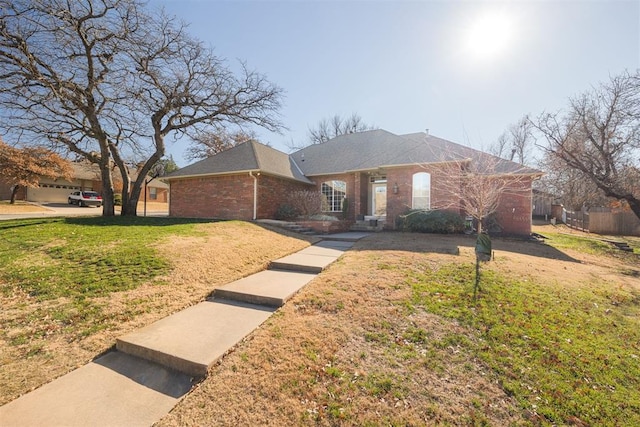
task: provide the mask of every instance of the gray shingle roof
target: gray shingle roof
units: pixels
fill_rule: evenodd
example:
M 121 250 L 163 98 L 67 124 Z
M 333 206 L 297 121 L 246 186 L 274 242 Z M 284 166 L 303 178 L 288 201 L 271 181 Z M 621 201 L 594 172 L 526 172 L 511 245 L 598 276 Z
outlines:
M 469 160 L 483 164 L 491 164 L 494 173 L 537 174 L 541 172 L 450 141 L 422 133 L 396 135 L 384 130 L 372 130 L 339 136 L 322 144 L 312 145 L 296 152 L 291 155 L 306 176 L 340 173 L 422 163 L 437 163 Z
M 254 171 L 277 176 L 306 183 L 312 184 L 299 170 L 291 160 L 288 155 L 265 145 L 252 141 L 248 141 L 212 156 L 180 169 L 164 177 L 163 181 L 183 177 L 214 175 Z
M 265 145 L 252 141 L 247 142 L 181 169 L 163 178 L 169 180 L 180 177 L 225 174 L 237 172 L 258 171 L 307 183 L 311 183 L 307 177 L 321 175 L 378 169 L 384 167 L 469 160 L 480 165 L 491 165 L 490 173 L 502 173 L 532 175 L 542 174 L 538 170 L 526 167 L 456 143 L 421 132 L 404 135 L 396 135 L 384 130 L 371 130 L 336 137 L 324 143 L 309 146 L 292 154 L 288 155 Z

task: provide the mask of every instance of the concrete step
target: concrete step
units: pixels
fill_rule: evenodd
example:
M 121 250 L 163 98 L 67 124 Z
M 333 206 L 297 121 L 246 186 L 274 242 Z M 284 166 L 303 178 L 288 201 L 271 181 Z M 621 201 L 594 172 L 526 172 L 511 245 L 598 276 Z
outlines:
M 349 230 L 353 232 L 376 232 L 383 231 L 381 227 L 374 226 L 360 225 L 352 225 Z
M 356 221 L 350 228 L 350 232 L 377 232 L 382 231 L 384 227 L 385 221 L 381 220 L 374 220 L 372 221 L 366 220 L 362 221 Z
M 344 250 L 329 247 L 325 247 L 318 245 L 312 245 L 296 253 L 271 262 L 269 268 L 273 270 L 284 270 L 311 273 L 317 274 L 321 272 L 343 254 Z
M 214 290 L 213 297 L 218 300 L 219 298 L 269 306 L 274 307 L 281 307 L 290 298 L 309 282 L 315 278 L 315 274 L 291 271 L 273 270 L 266 270 L 239 280 L 228 284 Z
M 331 241 L 351 242 L 352 243 L 356 242 L 361 239 L 370 235 L 370 232 L 356 231 L 348 231 L 350 232 L 337 233 L 326 235 L 317 236 L 322 238 L 324 242 Z
M 194 377 L 204 377 L 211 366 L 231 348 L 261 324 L 273 313 L 276 309 L 245 303 L 220 300 L 214 300 L 201 303 L 158 321 L 148 326 L 117 339 L 116 346 L 118 350 L 165 366 Z
M 142 359 L 118 352 L 110 352 L 92 362 L 5 405 L 0 408 L 0 425 L 8 426 L 150 426 L 167 414 L 192 387 L 192 377 Z
M 623 242 L 610 240 L 602 239 L 603 241 L 608 243 L 614 246 L 618 249 L 627 252 L 633 252 L 633 248 L 632 248 L 627 244 L 629 243 Z
M 354 241 L 342 240 L 324 240 L 317 243 L 313 246 L 337 249 L 343 251 L 350 249 L 354 245 Z

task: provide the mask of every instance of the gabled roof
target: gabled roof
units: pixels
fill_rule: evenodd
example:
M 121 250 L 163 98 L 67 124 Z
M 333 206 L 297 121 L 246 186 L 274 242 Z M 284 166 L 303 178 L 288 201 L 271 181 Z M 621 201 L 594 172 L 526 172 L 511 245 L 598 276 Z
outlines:
M 289 155 L 254 141 L 249 141 L 188 166 L 166 176 L 163 181 L 183 177 L 218 175 L 253 171 L 278 176 L 306 183 L 313 183 L 306 177 L 370 170 L 419 164 L 454 162 L 469 162 L 481 165 L 490 165 L 490 173 L 528 175 L 541 175 L 540 171 L 440 138 L 422 132 L 404 135 L 396 135 L 384 130 L 372 130 L 339 136 L 321 144 L 312 145 Z
M 73 178 L 83 180 L 101 180 L 101 173 L 98 165 L 90 163 L 87 161 L 81 161 L 79 162 L 71 162 L 71 165 Z
M 482 164 L 491 164 L 494 173 L 539 174 L 539 171 L 511 162 L 453 142 L 423 133 L 417 133 L 405 135 L 396 135 L 384 130 L 373 130 L 339 136 L 324 143 L 309 146 L 290 155 L 306 176 L 332 174 L 376 169 L 382 167 L 393 167 L 426 163 L 460 162 L 468 160 Z
M 162 178 L 164 180 L 170 180 L 178 178 L 198 176 L 208 176 L 247 172 L 260 172 L 310 184 L 312 183 L 302 173 L 287 154 L 254 141 L 247 141 L 215 155 L 180 169 Z
M 411 134 L 403 135 L 403 137 L 417 141 L 423 141 L 419 150 L 425 151 L 425 145 L 429 147 L 428 151 L 441 153 L 439 162 L 446 161 L 454 161 L 461 158 L 469 160 L 480 165 L 479 170 L 485 170 L 500 174 L 535 175 L 542 175 L 542 171 L 525 166 L 466 146 L 420 132 Z

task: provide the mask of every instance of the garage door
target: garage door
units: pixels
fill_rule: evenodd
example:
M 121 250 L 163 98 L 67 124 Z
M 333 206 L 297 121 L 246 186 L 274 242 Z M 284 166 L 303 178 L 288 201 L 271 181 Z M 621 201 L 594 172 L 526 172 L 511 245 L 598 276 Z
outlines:
M 65 188 L 57 188 L 39 187 L 37 188 L 28 188 L 27 193 L 27 200 L 35 202 L 47 202 L 66 203 L 69 195 L 75 189 Z

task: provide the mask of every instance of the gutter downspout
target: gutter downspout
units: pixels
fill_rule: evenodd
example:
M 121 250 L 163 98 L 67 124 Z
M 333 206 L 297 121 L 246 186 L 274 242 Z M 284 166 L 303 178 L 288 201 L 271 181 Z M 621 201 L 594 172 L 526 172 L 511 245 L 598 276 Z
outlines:
M 254 186 L 253 207 L 253 220 L 257 220 L 257 195 L 258 183 L 257 176 L 253 175 L 252 171 L 249 171 L 249 176 L 251 176 L 254 180 Z

